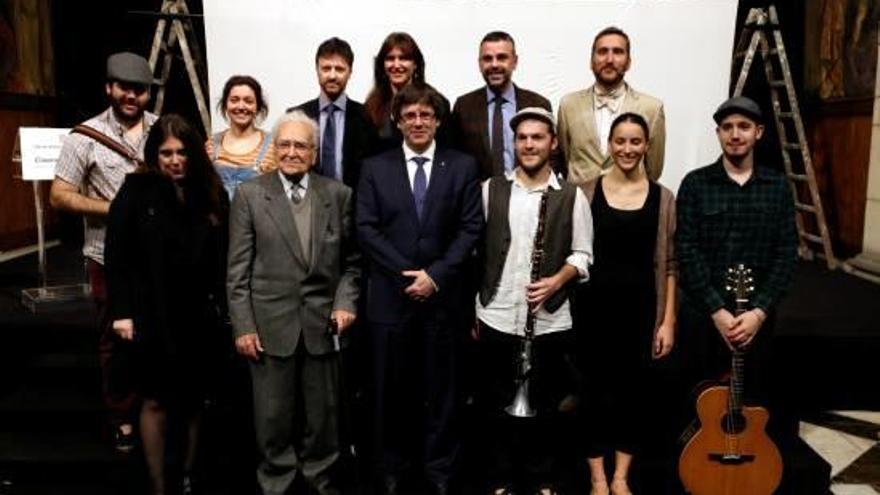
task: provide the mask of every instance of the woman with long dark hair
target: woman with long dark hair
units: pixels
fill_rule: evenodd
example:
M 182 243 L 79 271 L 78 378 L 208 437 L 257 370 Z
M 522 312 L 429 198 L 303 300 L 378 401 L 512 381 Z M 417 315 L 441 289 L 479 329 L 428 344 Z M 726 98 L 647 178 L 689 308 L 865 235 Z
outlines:
M 401 145 L 402 135 L 393 120 L 391 110 L 393 98 L 401 88 L 409 84 L 427 85 L 425 78 L 425 59 L 417 43 L 409 34 L 402 32 L 392 32 L 384 40 L 374 60 L 374 84 L 364 103 L 367 114 L 379 133 L 379 143 L 377 151 L 383 151 Z M 442 142 L 447 142 L 447 128 L 442 122 L 436 138 Z M 444 97 L 445 115 L 449 115 L 449 101 Z
M 140 415 L 140 433 L 154 495 L 165 494 L 165 435 L 170 413 L 187 424 L 187 438 L 179 443 L 186 446 L 183 462 L 184 493 L 190 493 L 190 474 L 195 460 L 200 413 L 208 391 L 208 377 L 224 336 L 219 334 L 220 321 L 225 318 L 225 271 L 228 201 L 221 182 L 204 148 L 202 136 L 179 115 L 169 114 L 159 119 L 151 129 L 145 145 L 144 163 L 136 172 L 128 175 L 110 209 L 105 253 L 110 311 L 114 330 L 121 339 L 129 343 L 133 385 L 143 399 Z
M 673 247 L 675 222 L 674 197 L 668 189 L 648 179 L 645 162 L 649 139 L 648 124 L 641 115 L 625 112 L 612 122 L 607 148 L 614 164 L 603 176 L 582 186 L 591 202 L 594 231 L 594 262 L 589 283 L 579 291 L 575 310 L 584 366 L 583 373 L 585 384 L 580 405 L 584 421 L 586 452 L 592 484 L 591 495 L 629 495 L 629 469 L 633 456 L 644 444 L 643 436 L 648 430 L 639 426 L 652 420 L 645 418 L 657 373 L 655 364 L 671 352 L 675 338 L 676 306 L 675 300 L 676 268 Z M 608 482 L 604 468 L 604 457 L 613 453 L 615 466 L 612 480 Z

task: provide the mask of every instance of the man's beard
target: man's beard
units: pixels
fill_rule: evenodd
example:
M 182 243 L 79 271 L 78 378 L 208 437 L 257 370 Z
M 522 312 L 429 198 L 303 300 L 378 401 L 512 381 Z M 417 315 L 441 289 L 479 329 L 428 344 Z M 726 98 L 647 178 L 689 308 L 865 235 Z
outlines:
M 134 104 L 137 108 L 135 115 L 129 115 L 122 110 L 123 105 L 124 104 L 114 100 L 111 104 L 112 109 L 117 120 L 126 123 L 132 124 L 142 119 L 145 109 L 137 104 Z

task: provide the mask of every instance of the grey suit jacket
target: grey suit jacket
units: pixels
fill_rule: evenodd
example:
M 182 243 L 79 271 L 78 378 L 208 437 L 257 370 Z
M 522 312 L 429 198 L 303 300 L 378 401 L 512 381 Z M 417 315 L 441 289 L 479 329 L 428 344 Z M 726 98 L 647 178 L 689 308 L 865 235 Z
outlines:
M 563 150 L 567 164 L 569 183 L 582 184 L 597 178 L 603 170 L 611 166 L 611 158 L 601 152 L 599 139 L 607 140 L 607 136 L 598 136 L 593 108 L 594 85 L 586 89 L 567 94 L 560 101 L 558 115 L 558 129 L 559 143 Z M 648 174 L 650 179 L 656 181 L 662 173 L 665 151 L 665 119 L 662 101 L 646 94 L 635 91 L 631 86 L 627 85 L 627 91 L 620 113 L 631 112 L 639 114 L 645 118 L 649 126 L 649 150 L 647 154 Z
M 332 343 L 327 334 L 327 327 L 332 309 L 342 309 L 356 314 L 360 261 L 354 233 L 352 190 L 338 181 L 330 180 L 316 174 L 310 174 L 308 194 L 312 200 L 311 237 L 312 260 L 305 260 L 289 203 L 278 173 L 269 173 L 242 184 L 237 190 L 231 207 L 227 283 L 229 311 L 236 337 L 256 331 L 267 354 L 282 357 L 292 355 L 302 334 L 308 353 L 316 355 L 332 352 Z

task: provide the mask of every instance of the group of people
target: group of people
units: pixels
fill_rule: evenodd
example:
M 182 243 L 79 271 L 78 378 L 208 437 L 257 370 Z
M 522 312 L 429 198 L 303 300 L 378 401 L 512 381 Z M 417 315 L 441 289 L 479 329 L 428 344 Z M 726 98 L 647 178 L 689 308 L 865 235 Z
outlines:
M 519 58 L 511 35 L 499 31 L 488 33 L 479 44 L 478 66 L 487 84 L 450 102 L 425 81 L 425 60 L 414 39 L 406 33 L 390 33 L 375 59 L 375 85 L 362 105 L 345 94 L 354 56 L 347 42 L 332 37 L 318 47 L 315 60 L 320 96 L 290 109 L 266 132 L 257 127 L 268 108 L 260 84 L 251 76 L 233 76 L 225 84 L 218 107 L 230 127 L 205 141 L 191 124 L 175 114 L 158 117 L 146 111 L 152 75 L 145 59 L 129 52 L 110 56 L 107 65 L 108 110 L 83 123 L 103 136 L 72 134 L 64 143 L 51 193 L 52 206 L 85 214 L 85 255 L 101 322 L 105 388 L 119 448 L 127 449 L 138 430 L 155 494 L 168 492 L 164 453 L 169 413 L 186 420 L 183 487 L 190 491 L 202 407 L 210 386 L 213 357 L 232 347 L 250 363 L 256 442 L 261 455 L 256 478 L 263 495 L 288 494 L 299 477 L 317 494 L 344 492 L 341 462 L 350 438 L 340 433 L 351 414 L 341 383 L 340 353 L 352 340 L 362 355 L 370 418 L 358 421 L 367 431 L 373 487 L 381 494 L 459 493 L 465 403 L 478 410 L 478 441 L 486 467 L 486 494 L 562 493 L 562 454 L 575 436 L 578 455 L 587 458 L 592 494 L 630 494 L 629 467 L 637 451 L 654 363 L 666 359 L 678 341 L 685 341 L 684 363 L 691 378 L 713 378 L 725 370 L 728 348 L 765 349 L 773 312 L 793 273 L 797 242 L 791 193 L 781 173 L 755 165 L 754 148 L 764 129 L 761 109 L 749 98 L 730 98 L 714 114 L 722 156 L 714 163 L 688 173 L 677 196 L 657 182 L 663 170 L 665 123 L 661 100 L 633 90 L 624 77 L 631 64 L 630 38 L 611 26 L 596 34 L 591 51 L 592 87 L 564 96 L 555 117 L 548 100 L 511 82 Z M 747 311 L 735 315 L 724 288 L 726 268 L 741 262 L 753 269 L 756 290 Z M 750 361 L 746 379 L 760 383 L 764 360 Z M 127 386 L 114 385 L 120 361 L 126 364 Z M 132 427 L 132 402 L 139 403 L 139 428 Z M 606 456 L 615 467 L 606 475 Z

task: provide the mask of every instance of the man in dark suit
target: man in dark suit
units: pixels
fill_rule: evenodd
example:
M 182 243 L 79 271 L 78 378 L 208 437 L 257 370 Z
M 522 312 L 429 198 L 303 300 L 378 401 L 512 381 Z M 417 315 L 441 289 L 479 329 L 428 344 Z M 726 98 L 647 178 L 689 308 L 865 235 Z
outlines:
M 317 159 L 316 172 L 324 176 L 340 180 L 353 189 L 357 187 L 359 176 L 359 166 L 361 161 L 375 151 L 378 139 L 375 128 L 371 123 L 361 103 L 349 99 L 345 92 L 348 81 L 351 75 L 354 55 L 350 46 L 345 40 L 334 37 L 320 43 L 316 55 L 316 69 L 320 90 L 319 97 L 288 109 L 288 113 L 296 108 L 302 110 L 311 118 L 319 122 L 320 129 L 319 150 Z
M 301 476 L 319 495 L 340 493 L 330 473 L 339 456 L 337 417 L 337 359 L 328 329 L 332 317 L 337 323 L 340 334 L 350 327 L 356 316 L 359 269 L 353 223 L 353 195 L 351 189 L 341 183 L 310 172 L 316 156 L 317 124 L 300 110 L 283 115 L 272 131 L 278 171 L 240 185 L 231 207 L 227 286 L 230 316 L 235 330 L 237 351 L 251 360 L 256 436 L 262 459 L 256 473 L 263 495 L 287 494 L 296 475 Z
M 402 146 L 365 160 L 357 197 L 357 228 L 362 247 L 369 260 L 366 313 L 374 348 L 375 423 L 377 467 L 387 493 L 411 493 L 413 488 L 400 489 L 400 478 L 414 469 L 422 472 L 435 494 L 447 494 L 460 441 L 454 427 L 457 405 L 456 377 L 457 363 L 456 342 L 464 330 L 461 317 L 463 265 L 480 237 L 483 224 L 477 166 L 470 156 L 436 145 L 435 135 L 444 118 L 442 97 L 433 88 L 409 84 L 396 95 L 391 112 L 405 139 Z
M 485 35 L 480 44 L 478 64 L 487 85 L 459 97 L 454 104 L 451 121 L 455 147 L 474 156 L 479 163 L 481 178 L 504 175 L 516 166 L 513 142 L 513 133 L 509 125 L 510 119 L 520 108 L 539 107 L 552 111 L 550 102 L 544 97 L 534 92 L 517 87 L 512 81 L 512 75 L 517 66 L 518 59 L 513 38 L 507 32 L 495 31 Z

